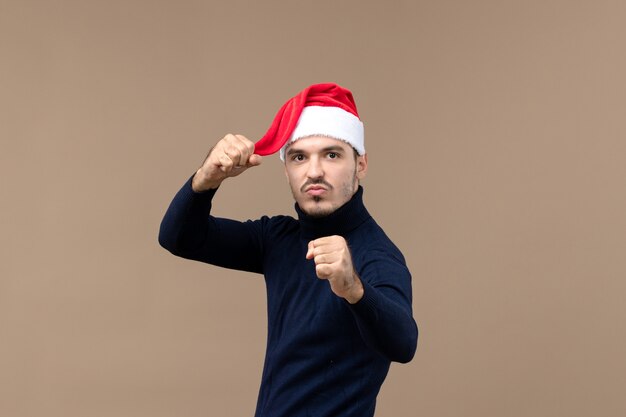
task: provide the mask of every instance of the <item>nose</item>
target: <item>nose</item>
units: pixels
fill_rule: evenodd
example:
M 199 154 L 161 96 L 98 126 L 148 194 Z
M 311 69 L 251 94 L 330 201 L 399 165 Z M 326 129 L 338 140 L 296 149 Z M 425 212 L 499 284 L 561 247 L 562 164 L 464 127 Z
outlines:
M 309 161 L 307 168 L 307 177 L 312 179 L 316 179 L 323 178 L 324 173 L 321 161 L 317 156 L 312 156 Z

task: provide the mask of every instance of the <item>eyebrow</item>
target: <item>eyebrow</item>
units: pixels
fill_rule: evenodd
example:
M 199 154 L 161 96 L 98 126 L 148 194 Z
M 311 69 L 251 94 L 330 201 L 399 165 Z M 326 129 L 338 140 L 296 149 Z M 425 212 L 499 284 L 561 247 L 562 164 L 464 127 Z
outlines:
M 322 153 L 327 152 L 345 152 L 345 151 L 341 146 L 337 145 L 334 145 L 323 148 L 321 151 Z M 288 156 L 293 154 L 300 153 L 307 153 L 303 151 L 303 150 L 293 146 L 286 152 Z

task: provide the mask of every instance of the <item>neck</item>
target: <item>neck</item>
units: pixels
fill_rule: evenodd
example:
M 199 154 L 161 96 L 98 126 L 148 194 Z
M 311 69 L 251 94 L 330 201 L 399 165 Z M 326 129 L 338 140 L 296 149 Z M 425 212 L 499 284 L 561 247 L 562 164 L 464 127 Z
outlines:
M 299 219 L 303 236 L 310 239 L 314 239 L 319 237 L 335 235 L 345 235 L 357 227 L 370 217 L 363 203 L 362 197 L 363 193 L 363 189 L 360 185 L 357 190 L 350 200 L 333 212 L 323 217 L 313 217 L 303 212 L 297 204 L 294 205 Z

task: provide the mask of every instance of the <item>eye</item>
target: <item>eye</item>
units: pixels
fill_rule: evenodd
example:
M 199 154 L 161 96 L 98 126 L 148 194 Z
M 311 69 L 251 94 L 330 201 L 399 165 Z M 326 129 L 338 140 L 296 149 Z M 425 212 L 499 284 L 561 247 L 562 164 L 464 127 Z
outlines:
M 304 156 L 301 154 L 294 154 L 296 155 L 292 156 L 292 160 L 295 161 L 302 161 L 304 160 Z
M 337 153 L 333 152 L 329 152 L 328 155 L 329 158 L 332 159 L 338 158 L 340 156 Z

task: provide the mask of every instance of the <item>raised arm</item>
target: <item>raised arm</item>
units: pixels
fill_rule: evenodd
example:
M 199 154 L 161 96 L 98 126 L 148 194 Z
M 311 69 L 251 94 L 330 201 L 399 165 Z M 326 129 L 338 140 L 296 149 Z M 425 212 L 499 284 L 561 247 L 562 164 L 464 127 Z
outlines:
M 159 243 L 166 249 L 175 255 L 233 269 L 247 270 L 253 272 L 262 272 L 262 264 L 261 260 L 263 248 L 262 236 L 263 220 L 242 222 L 233 220 L 216 218 L 210 215 L 213 197 L 217 189 L 226 178 L 237 176 L 249 168 L 261 164 L 261 157 L 254 153 L 254 144 L 241 135 L 227 135 L 212 148 L 204 162 L 191 179 L 184 184 L 171 203 L 162 221 L 159 234 Z

